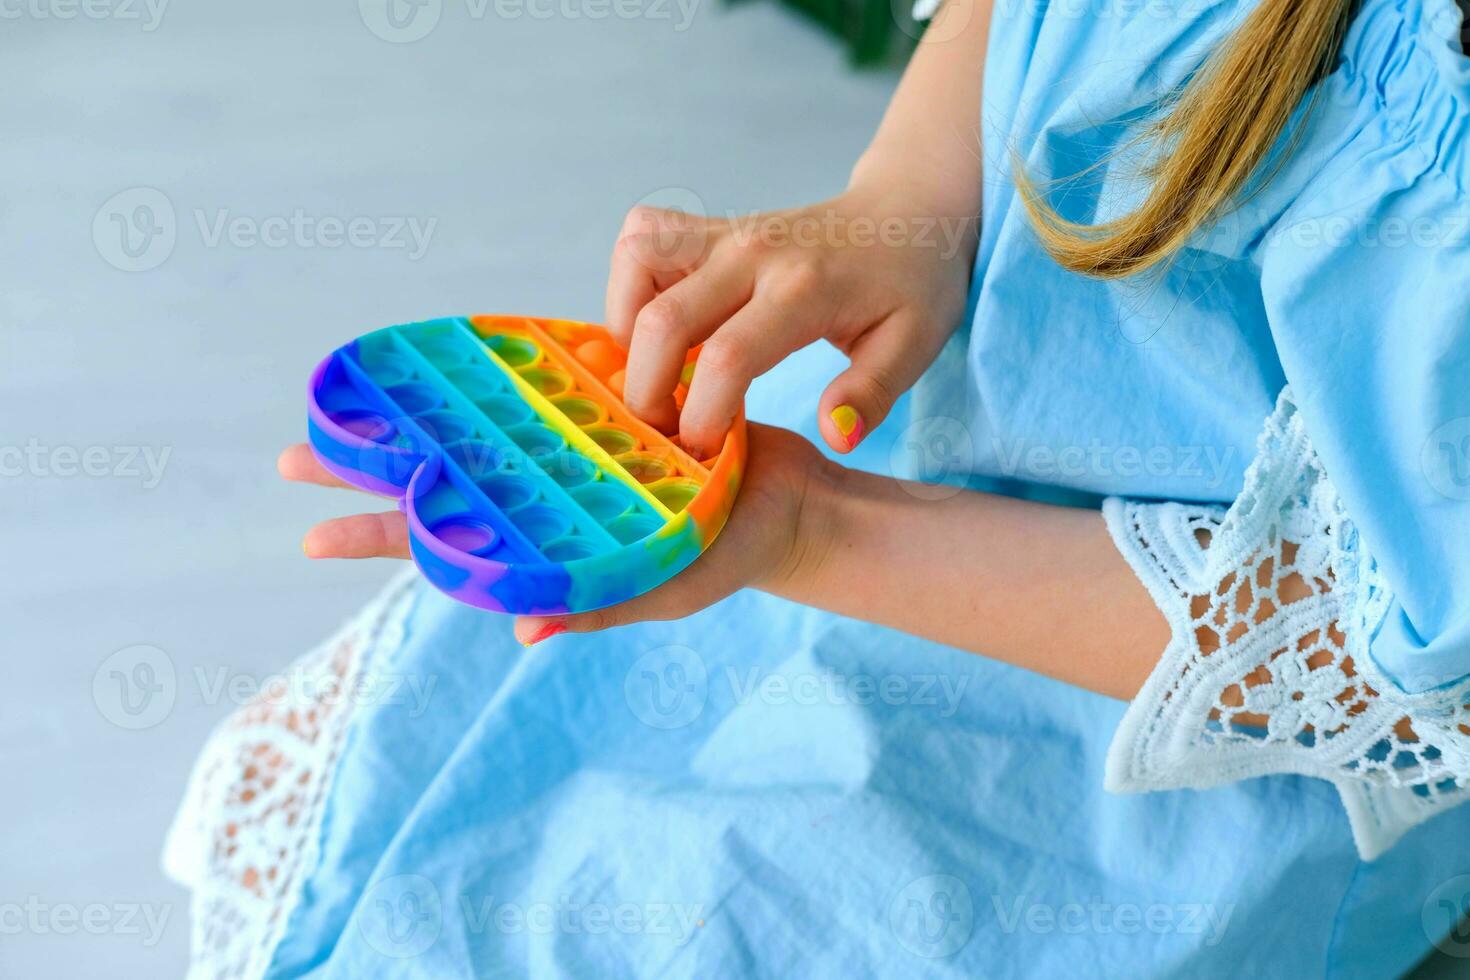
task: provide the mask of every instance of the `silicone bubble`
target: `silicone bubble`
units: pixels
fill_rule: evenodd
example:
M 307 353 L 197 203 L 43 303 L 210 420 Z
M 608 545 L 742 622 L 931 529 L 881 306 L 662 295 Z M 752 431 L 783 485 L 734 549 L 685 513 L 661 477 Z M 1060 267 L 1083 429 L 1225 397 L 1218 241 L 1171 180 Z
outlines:
M 444 404 L 445 397 L 431 385 L 422 383 L 410 383 L 392 387 L 387 390 L 387 394 L 393 403 L 404 413 L 411 415 L 426 413 Z
M 616 482 L 603 480 L 576 489 L 571 496 L 598 522 L 605 524 L 627 513 L 634 505 L 634 498 L 626 488 L 619 487 Z
M 743 418 L 733 426 L 719 455 L 700 462 L 630 413 L 620 400 L 626 355 L 601 326 L 516 316 L 478 316 L 424 321 L 376 330 L 338 349 L 316 368 L 309 387 L 308 432 L 313 451 L 331 472 L 357 487 L 398 499 L 408 523 L 411 554 L 428 582 L 460 601 L 488 610 L 520 614 L 580 612 L 628 600 L 678 575 L 716 538 L 731 511 L 743 471 L 747 439 Z
M 579 396 L 555 398 L 552 404 L 575 425 L 586 426 L 605 420 L 606 412 L 595 400 Z
M 445 375 L 450 383 L 471 400 L 481 404 L 506 394 L 508 385 L 501 376 L 487 365 L 476 365 L 461 368 Z M 518 403 L 517 398 L 511 401 Z
M 612 455 L 617 456 L 628 453 L 640 447 L 635 435 L 627 429 L 617 426 L 597 426 L 586 429 L 587 435 L 604 450 Z
M 549 560 L 563 562 L 575 559 L 593 556 L 596 552 L 595 546 L 583 538 L 573 538 L 569 537 L 550 543 L 542 550 Z
M 628 474 L 641 484 L 650 484 L 669 477 L 673 471 L 670 461 L 663 454 L 652 452 L 629 452 L 618 456 L 617 461 Z
M 672 478 L 659 481 L 650 487 L 655 496 L 674 513 L 682 512 L 697 495 L 701 486 L 695 481 L 683 478 Z
M 524 337 L 513 334 L 499 334 L 486 337 L 486 343 L 506 365 L 517 369 L 529 366 L 537 362 L 541 355 L 541 350 L 535 342 Z
M 498 396 L 476 401 L 476 404 L 497 426 L 510 427 L 536 419 L 535 410 L 518 397 L 512 396 Z
M 556 396 L 571 390 L 572 382 L 570 375 L 563 371 L 543 368 L 521 370 L 521 377 L 543 396 Z
M 626 363 L 626 355 L 618 345 L 610 340 L 602 339 L 595 339 L 580 344 L 575 351 L 576 358 L 593 373 L 601 378 L 606 378 L 624 367 Z
M 477 554 L 489 550 L 499 537 L 489 523 L 470 514 L 460 514 L 444 518 L 434 524 L 430 529 L 431 533 L 442 542 L 464 551 Z

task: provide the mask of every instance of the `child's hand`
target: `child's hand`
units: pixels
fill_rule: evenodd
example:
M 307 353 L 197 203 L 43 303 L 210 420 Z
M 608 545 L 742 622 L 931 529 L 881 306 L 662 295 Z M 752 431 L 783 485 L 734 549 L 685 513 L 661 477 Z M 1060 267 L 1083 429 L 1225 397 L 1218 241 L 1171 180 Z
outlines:
M 301 545 L 308 558 L 369 558 L 384 557 L 406 559 L 410 557 L 408 532 L 405 515 L 396 509 L 328 520 L 314 525 L 305 536 Z M 319 462 L 308 444 L 302 443 L 290 446 L 280 454 L 277 463 L 279 474 L 287 480 L 358 491 L 329 471 Z M 370 499 L 386 503 L 384 498 L 365 493 Z
M 573 616 L 519 618 L 515 630 L 523 642 L 531 642 L 568 629 L 585 632 L 642 620 L 678 618 L 693 613 L 747 586 L 775 589 L 805 563 L 808 547 L 825 539 L 809 527 L 798 535 L 802 521 L 820 520 L 822 507 L 803 508 L 810 487 L 839 470 L 803 438 L 785 430 L 750 423 L 747 469 L 728 524 L 707 552 L 684 571 L 660 587 L 617 606 Z M 310 558 L 409 558 L 409 540 L 405 516 L 397 510 L 331 519 L 311 527 L 302 545 Z M 297 444 L 283 451 L 278 462 L 279 473 L 288 480 L 353 489 L 321 466 L 307 445 Z
M 527 645 L 563 632 L 592 632 L 643 621 L 679 619 L 699 611 L 748 586 L 779 593 L 819 556 L 811 554 L 826 538 L 813 524 L 825 517 L 820 506 L 803 506 L 842 469 L 821 455 L 809 441 L 787 430 L 750 423 L 747 468 L 731 515 L 716 541 L 689 567 L 655 589 L 614 606 L 575 615 L 518 617 L 515 628 L 517 638 Z
M 807 208 L 729 219 L 707 218 L 642 207 L 629 213 L 613 255 L 606 305 L 607 327 L 629 352 L 623 398 L 631 410 L 668 434 L 677 428 L 682 444 L 701 459 L 717 451 L 753 380 L 793 352 L 823 338 L 848 355 L 853 364 L 829 385 L 818 403 L 822 435 L 835 450 L 845 453 L 886 416 L 895 400 L 915 382 L 959 322 L 965 301 L 977 219 L 940 216 L 895 198 L 853 190 L 829 202 Z M 703 344 L 681 415 L 672 398 L 689 350 Z

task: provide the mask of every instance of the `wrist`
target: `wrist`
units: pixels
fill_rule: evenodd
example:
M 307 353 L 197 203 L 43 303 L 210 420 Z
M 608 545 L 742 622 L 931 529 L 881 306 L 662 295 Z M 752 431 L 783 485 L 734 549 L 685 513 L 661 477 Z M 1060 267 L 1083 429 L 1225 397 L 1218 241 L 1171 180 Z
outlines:
M 809 468 L 795 499 L 788 546 L 768 577 L 756 586 L 763 592 L 798 601 L 812 592 L 812 584 L 821 578 L 840 549 L 844 491 L 848 469 L 824 457 L 819 457 L 819 462 Z
M 925 169 L 923 164 L 910 160 L 872 159 L 865 155 L 856 168 L 849 186 L 838 199 L 849 210 L 882 223 L 897 219 L 906 234 L 905 241 L 930 251 L 936 260 L 934 267 L 949 270 L 941 275 L 947 278 L 952 274 L 961 292 L 966 289 L 979 242 L 980 218 L 978 197 L 974 189 L 957 189 L 949 183 L 926 184 L 914 179 L 912 171 Z

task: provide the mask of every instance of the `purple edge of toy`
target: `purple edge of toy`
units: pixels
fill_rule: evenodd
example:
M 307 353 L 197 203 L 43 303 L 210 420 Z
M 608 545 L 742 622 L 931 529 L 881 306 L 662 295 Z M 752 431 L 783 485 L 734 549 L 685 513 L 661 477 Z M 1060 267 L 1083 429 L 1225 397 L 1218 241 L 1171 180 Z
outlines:
M 312 453 L 327 470 L 354 487 L 395 501 L 407 520 L 410 538 L 410 556 L 422 574 L 424 570 L 415 553 L 414 548 L 422 548 L 448 564 L 464 569 L 472 578 L 461 587 L 441 590 L 458 599 L 479 608 L 499 612 L 509 612 L 488 590 L 488 586 L 505 577 L 511 567 L 506 563 L 460 551 L 445 544 L 430 532 L 410 502 L 418 497 L 417 481 L 431 468 L 437 480 L 439 463 L 426 461 L 417 467 L 406 488 L 402 489 L 361 470 L 340 465 L 326 458 L 312 445 Z M 317 396 L 334 353 L 320 363 L 312 374 L 309 386 L 308 411 L 312 422 L 336 441 L 362 452 L 382 452 L 408 455 L 404 450 L 365 439 L 337 424 L 319 404 Z M 534 611 L 539 614 L 555 614 L 567 612 L 566 606 L 552 606 Z
M 492 583 L 507 575 L 510 567 L 507 563 L 475 555 L 450 547 L 433 535 L 418 516 L 410 501 L 417 498 L 416 482 L 430 466 L 425 463 L 417 467 L 407 487 L 403 490 L 364 471 L 334 463 L 311 445 L 313 454 L 325 469 L 354 487 L 395 501 L 408 522 L 411 542 L 410 553 L 422 574 L 423 570 L 412 550 L 414 546 L 423 548 L 442 560 L 470 572 L 473 579 L 481 578 L 481 585 Z M 358 435 L 336 423 L 320 405 L 317 397 L 332 359 L 340 353 L 340 349 L 320 362 L 311 375 L 308 394 L 308 411 L 312 422 L 339 442 L 362 452 L 379 452 L 408 455 L 402 448 L 383 445 Z M 461 601 L 490 611 L 507 612 L 506 608 L 481 588 L 472 588 L 468 582 L 459 588 L 442 590 Z M 567 606 L 542 608 L 524 614 L 531 615 L 561 614 L 567 612 Z M 561 563 L 568 568 L 594 558 L 587 558 Z

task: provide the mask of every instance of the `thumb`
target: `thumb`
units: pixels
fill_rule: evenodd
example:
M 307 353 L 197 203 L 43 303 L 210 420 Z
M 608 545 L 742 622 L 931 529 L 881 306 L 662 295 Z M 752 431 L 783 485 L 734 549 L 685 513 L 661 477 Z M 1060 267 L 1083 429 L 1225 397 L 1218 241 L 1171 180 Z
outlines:
M 819 425 L 826 443 L 837 452 L 848 453 L 886 418 L 898 398 L 914 384 L 938 353 L 943 337 L 937 343 L 920 327 L 917 317 L 896 313 L 861 336 L 850 351 L 850 367 L 837 376 L 826 389 L 819 402 Z

